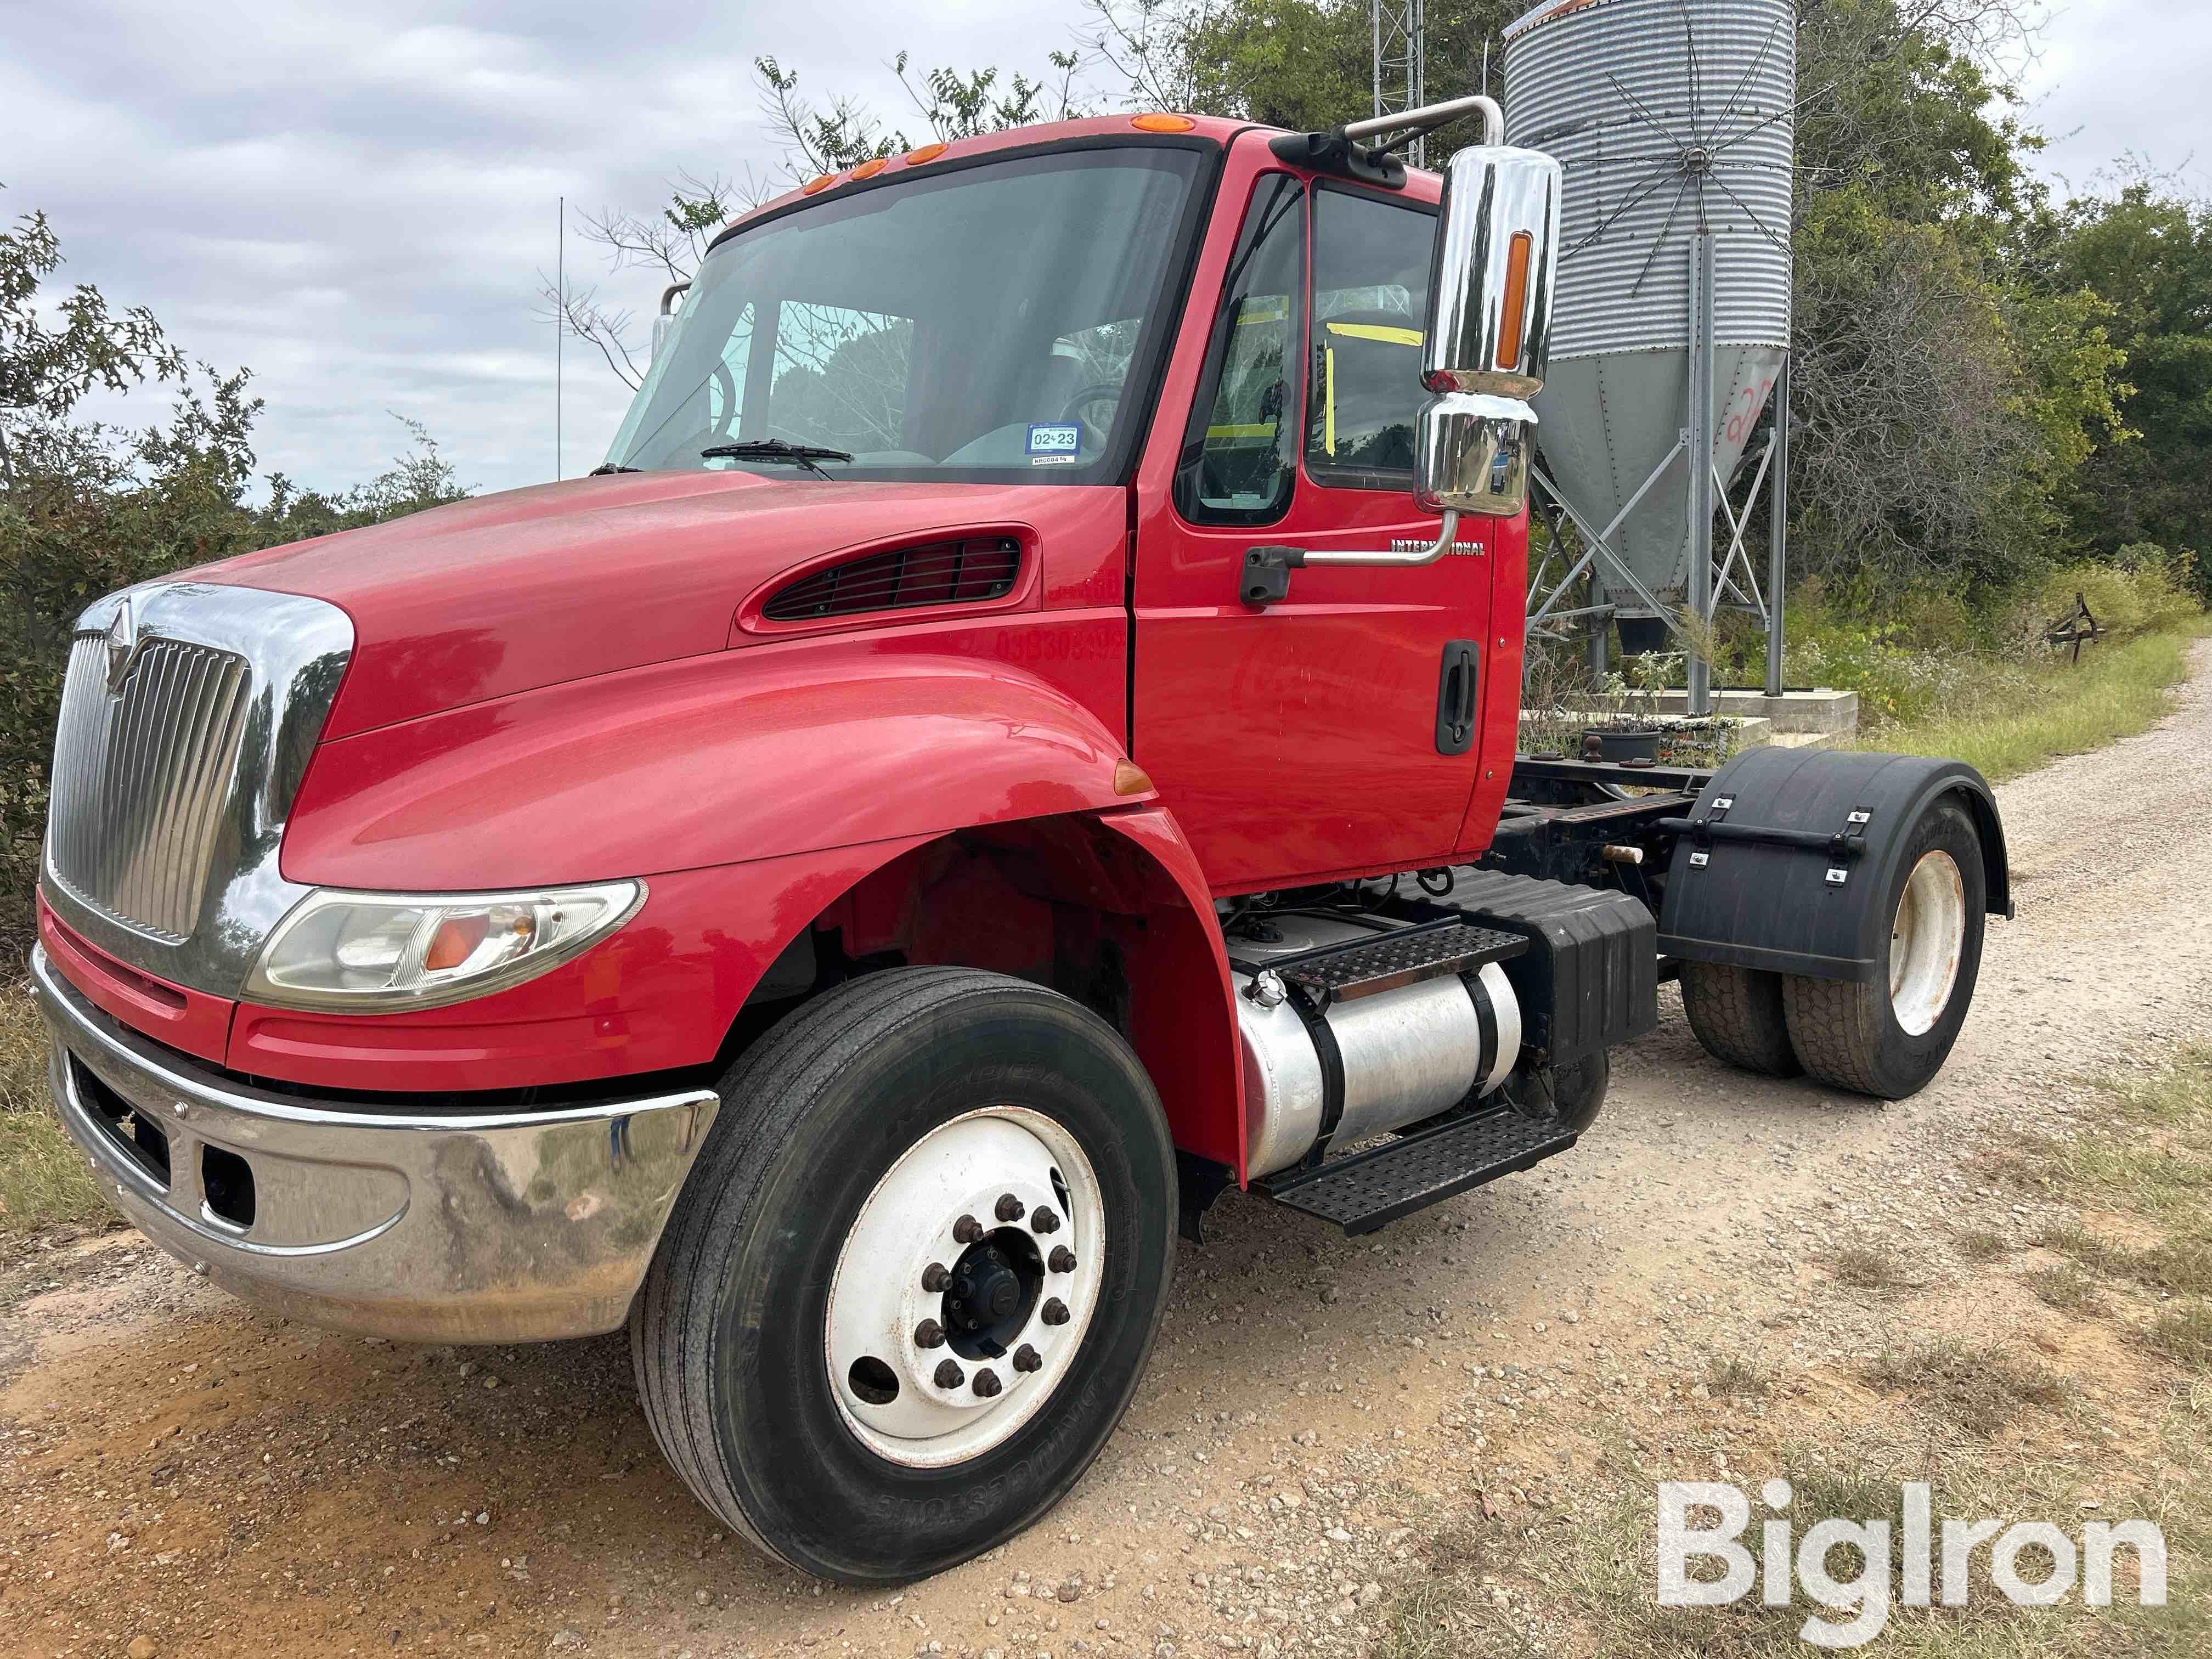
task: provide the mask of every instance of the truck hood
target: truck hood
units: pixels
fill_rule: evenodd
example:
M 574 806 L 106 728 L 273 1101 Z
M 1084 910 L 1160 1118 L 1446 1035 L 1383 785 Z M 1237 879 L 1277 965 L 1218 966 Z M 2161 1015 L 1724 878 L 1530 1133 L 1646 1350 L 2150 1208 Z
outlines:
M 731 471 L 620 475 L 534 486 L 453 504 L 372 526 L 239 556 L 191 573 L 192 579 L 322 598 L 348 612 L 356 634 L 354 658 L 323 735 L 326 740 L 526 690 L 725 648 L 739 601 L 778 572 L 837 549 L 910 532 L 923 538 L 972 527 L 1027 524 L 1050 486 L 835 482 Z

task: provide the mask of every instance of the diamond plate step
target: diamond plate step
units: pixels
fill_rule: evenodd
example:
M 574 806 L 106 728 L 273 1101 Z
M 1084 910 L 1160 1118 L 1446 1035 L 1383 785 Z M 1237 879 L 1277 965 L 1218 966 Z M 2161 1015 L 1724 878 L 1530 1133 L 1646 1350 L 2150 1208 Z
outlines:
M 1528 948 L 1525 938 L 1470 923 L 1447 921 L 1404 929 L 1369 939 L 1328 946 L 1264 963 L 1289 985 L 1305 990 L 1317 1003 L 1352 1000 L 1517 956 Z
M 1476 1186 L 1520 1171 L 1576 1145 L 1577 1133 L 1523 1116 L 1510 1109 L 1498 1109 L 1416 1132 L 1389 1144 L 1325 1163 L 1316 1169 L 1291 1170 L 1253 1182 L 1253 1188 L 1285 1205 L 1341 1225 L 1347 1235 L 1358 1236 Z

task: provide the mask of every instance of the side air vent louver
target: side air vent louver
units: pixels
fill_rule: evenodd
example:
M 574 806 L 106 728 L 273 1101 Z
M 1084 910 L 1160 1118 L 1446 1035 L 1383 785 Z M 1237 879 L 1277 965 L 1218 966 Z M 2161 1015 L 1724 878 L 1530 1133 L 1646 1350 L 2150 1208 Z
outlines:
M 1011 537 L 988 537 L 921 544 L 860 557 L 814 571 L 770 596 L 762 610 L 764 619 L 775 622 L 800 622 L 882 611 L 998 599 L 1012 592 L 1020 568 L 1020 544 Z

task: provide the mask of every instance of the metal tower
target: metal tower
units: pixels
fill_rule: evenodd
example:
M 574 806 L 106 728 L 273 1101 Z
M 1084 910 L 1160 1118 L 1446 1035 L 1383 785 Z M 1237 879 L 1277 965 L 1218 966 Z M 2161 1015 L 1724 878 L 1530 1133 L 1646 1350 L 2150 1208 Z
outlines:
M 1379 117 L 1400 113 L 1425 106 L 1425 0 L 1371 0 L 1373 58 L 1373 116 Z M 1406 159 L 1413 166 L 1425 166 L 1426 139 L 1419 137 L 1411 144 Z

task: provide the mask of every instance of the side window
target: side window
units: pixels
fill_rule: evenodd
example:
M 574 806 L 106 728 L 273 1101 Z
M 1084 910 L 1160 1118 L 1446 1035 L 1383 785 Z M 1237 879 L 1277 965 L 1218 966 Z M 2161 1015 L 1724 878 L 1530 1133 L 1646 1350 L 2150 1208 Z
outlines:
M 1431 213 L 1348 191 L 1324 188 L 1316 191 L 1313 242 L 1313 328 L 1305 452 L 1307 467 L 1317 481 L 1337 487 L 1404 489 L 1413 465 L 1415 422 L 1423 396 L 1419 378 L 1427 297 L 1437 220 Z
M 1297 477 L 1297 374 L 1300 351 L 1305 217 L 1302 185 L 1286 174 L 1261 179 L 1238 236 L 1176 480 L 1175 501 L 1184 518 L 1194 523 L 1250 524 L 1270 522 L 1287 511 Z

